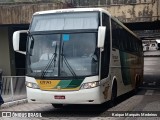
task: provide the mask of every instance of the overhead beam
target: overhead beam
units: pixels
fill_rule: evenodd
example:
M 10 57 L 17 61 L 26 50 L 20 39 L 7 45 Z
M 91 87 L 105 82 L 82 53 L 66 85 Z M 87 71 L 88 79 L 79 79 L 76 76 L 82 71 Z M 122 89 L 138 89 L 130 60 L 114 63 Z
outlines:
M 132 30 L 155 30 L 160 29 L 160 21 L 154 21 L 152 22 L 138 22 L 128 23 L 124 23 L 126 26 Z

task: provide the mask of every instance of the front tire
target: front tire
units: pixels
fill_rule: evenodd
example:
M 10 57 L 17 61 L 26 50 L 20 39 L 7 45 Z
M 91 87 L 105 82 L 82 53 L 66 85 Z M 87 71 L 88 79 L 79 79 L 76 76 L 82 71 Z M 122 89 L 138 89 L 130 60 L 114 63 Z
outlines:
M 110 107 L 114 107 L 116 105 L 117 91 L 117 85 L 118 84 L 114 83 L 112 88 L 112 92 L 111 99 L 109 105 L 110 103 Z

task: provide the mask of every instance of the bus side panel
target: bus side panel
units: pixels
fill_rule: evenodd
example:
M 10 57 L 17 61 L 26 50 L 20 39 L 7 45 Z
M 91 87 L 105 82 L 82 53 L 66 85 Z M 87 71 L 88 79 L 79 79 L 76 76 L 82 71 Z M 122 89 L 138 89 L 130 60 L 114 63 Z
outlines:
M 135 84 L 136 75 L 140 74 L 138 73 L 140 72 L 136 70 L 139 70 L 137 65 L 138 61 L 138 57 L 136 55 L 130 54 L 129 53 L 120 51 L 121 67 L 122 75 L 123 83 L 125 86 L 130 85 L 131 85 L 131 89 L 129 90 L 132 90 L 134 88 Z
M 143 73 L 143 65 L 141 57 L 142 55 L 142 48 L 141 50 L 142 45 L 141 41 L 137 38 L 131 34 L 132 33 L 125 29 L 127 28 L 122 28 L 118 23 L 112 20 L 112 47 L 113 45 L 112 54 L 112 71 L 111 73 L 112 79 L 115 77 L 117 81 L 117 96 L 128 92 L 132 90 L 137 86 L 137 82 L 139 78 L 139 76 L 143 76 L 142 71 Z M 115 62 L 116 60 L 117 62 L 117 63 Z M 120 69 L 117 69 L 118 68 Z
M 142 73 L 143 72 L 142 67 L 142 61 L 141 57 L 125 52 L 123 52 L 117 49 L 113 48 L 112 51 L 111 69 L 111 79 L 114 80 L 112 79 L 116 78 L 117 84 L 117 96 L 121 95 L 130 91 L 134 89 L 135 87 L 136 80 L 136 76 L 139 75 L 143 76 Z
M 143 57 L 142 57 L 137 54 L 133 54 L 126 52 L 124 52 L 120 51 L 121 71 L 123 83 L 125 87 L 125 88 L 130 85 L 131 85 L 130 88 L 130 90 L 133 90 L 136 86 L 137 82 L 139 85 L 140 81 L 140 78 L 142 81 L 143 71 Z M 127 92 L 128 92 L 127 88 L 126 91 Z
M 122 94 L 123 94 L 125 89 L 123 88 L 125 87 L 123 83 L 122 76 L 121 66 L 120 57 L 119 50 L 115 48 L 112 48 L 111 64 L 111 71 L 110 69 L 111 80 L 113 81 L 114 78 L 117 82 L 117 96 L 121 95 Z

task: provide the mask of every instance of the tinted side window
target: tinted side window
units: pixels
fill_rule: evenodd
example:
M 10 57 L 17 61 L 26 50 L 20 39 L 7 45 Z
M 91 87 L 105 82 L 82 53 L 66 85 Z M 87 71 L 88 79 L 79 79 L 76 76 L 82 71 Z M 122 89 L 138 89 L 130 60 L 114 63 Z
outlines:
M 119 27 L 118 29 L 117 23 L 115 23 L 112 19 L 112 42 L 113 40 L 112 44 L 113 48 L 119 48 L 119 36 L 118 38 L 119 34 Z

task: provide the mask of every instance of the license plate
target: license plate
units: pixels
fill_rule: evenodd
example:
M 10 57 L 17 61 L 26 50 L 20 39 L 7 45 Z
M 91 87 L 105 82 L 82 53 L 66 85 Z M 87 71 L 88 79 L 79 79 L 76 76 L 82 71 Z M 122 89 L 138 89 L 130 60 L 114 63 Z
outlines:
M 61 95 L 62 96 L 57 95 L 53 97 L 56 99 L 65 99 L 65 96 Z

